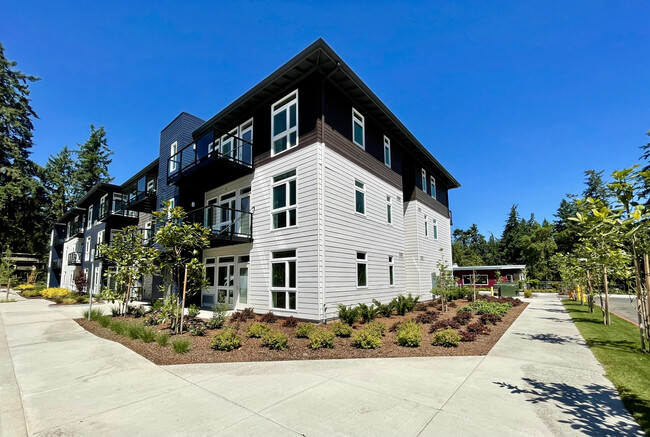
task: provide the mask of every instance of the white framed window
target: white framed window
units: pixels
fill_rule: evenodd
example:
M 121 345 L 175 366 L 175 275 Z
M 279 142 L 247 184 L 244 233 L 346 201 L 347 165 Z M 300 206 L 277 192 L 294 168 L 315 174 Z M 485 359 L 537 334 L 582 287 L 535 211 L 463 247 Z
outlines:
M 436 272 L 432 272 L 431 275 L 431 286 L 432 290 L 434 289 L 438 289 L 440 288 L 439 277 Z
M 101 216 L 105 215 L 108 211 L 109 204 L 108 199 L 108 194 L 105 194 L 105 195 L 101 197 L 99 207 L 99 216 Z
M 239 130 L 240 131 L 239 136 L 243 141 L 238 141 L 238 159 L 248 164 L 252 164 L 253 161 L 252 156 L 253 130 L 253 118 L 240 125 Z
M 506 281 L 510 283 L 514 282 L 513 281 L 513 275 L 509 274 L 507 274 L 506 277 Z
M 297 180 L 296 171 L 295 169 L 273 177 L 272 194 L 272 229 L 279 229 L 289 227 L 297 226 Z
M 173 172 L 177 170 L 178 166 L 178 160 L 179 162 L 178 156 L 174 156 L 177 154 L 178 150 L 178 142 L 176 141 L 171 144 L 170 149 L 170 169 L 169 167 L 170 172 Z
M 149 243 L 151 238 L 152 238 L 152 222 L 150 221 L 145 223 L 144 227 L 143 242 L 145 245 Z
M 357 288 L 362 288 L 367 287 L 368 280 L 367 275 L 367 253 L 363 252 L 356 252 L 356 262 L 357 284 Z
M 86 241 L 84 253 L 84 258 L 86 261 L 90 261 L 90 254 L 91 238 L 89 235 L 86 239 Z
M 87 229 L 89 229 L 92 227 L 93 223 L 93 213 L 94 205 L 91 205 L 88 209 L 88 214 Z
M 427 190 L 427 176 L 426 171 L 427 170 L 423 169 L 421 171 L 421 179 L 422 189 L 426 194 Z
M 156 180 L 152 178 L 147 181 L 146 188 L 146 192 L 150 194 L 155 192 L 155 190 Z
M 432 224 L 433 238 L 437 240 L 438 238 L 438 231 L 437 220 L 435 219 L 433 219 Z
M 112 211 L 117 212 L 115 211 L 120 211 L 123 209 L 123 205 L 124 197 L 121 193 L 113 193 Z
M 97 245 L 98 245 L 102 244 L 104 240 L 105 230 L 103 230 L 99 232 L 97 236 Z
M 390 287 L 395 285 L 394 278 L 394 259 L 393 255 L 388 257 L 389 271 L 389 283 Z
M 424 233 L 425 237 L 428 237 L 429 234 L 428 221 L 427 215 L 424 215 Z
M 272 105 L 271 122 L 271 132 L 272 140 L 271 155 L 273 156 L 298 145 L 298 90 L 296 90 Z
M 236 128 L 228 132 L 228 134 L 221 137 L 221 141 L 220 152 L 223 156 L 230 158 L 237 158 L 236 142 L 235 138 L 238 132 L 237 128 Z
M 365 150 L 365 133 L 364 118 L 359 112 L 352 108 L 352 126 L 353 130 L 352 134 L 353 142 Z
M 463 285 L 483 285 L 487 286 L 488 284 L 488 275 L 486 274 L 479 274 L 475 275 L 463 275 L 462 277 L 462 281 Z M 475 276 L 476 280 L 475 284 L 472 281 L 472 277 Z
M 360 214 L 365 215 L 365 183 L 355 179 L 355 212 Z
M 391 149 L 390 140 L 388 137 L 384 136 L 384 162 L 386 166 L 391 167 Z
M 434 177 L 432 175 L 430 178 L 430 194 L 432 198 L 436 199 L 436 182 Z
M 391 196 L 387 196 L 386 201 L 387 221 L 388 224 L 392 224 L 392 200 Z
M 272 252 L 271 257 L 271 287 L 270 291 L 271 307 L 277 309 L 292 310 L 296 310 L 297 273 L 296 270 L 297 263 L 296 250 L 285 250 L 281 251 Z

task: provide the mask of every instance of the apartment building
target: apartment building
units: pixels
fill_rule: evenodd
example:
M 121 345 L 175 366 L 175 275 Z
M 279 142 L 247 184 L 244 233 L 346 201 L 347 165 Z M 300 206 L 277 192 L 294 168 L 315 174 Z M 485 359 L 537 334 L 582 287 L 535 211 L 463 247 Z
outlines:
M 187 210 L 189 220 L 212 229 L 210 246 L 201 253 L 209 285 L 196 299 L 205 309 L 220 301 L 235 309 L 250 307 L 261 313 L 272 310 L 275 314 L 313 320 L 335 318 L 338 304 L 355 304 L 373 300 L 388 301 L 398 294 L 411 292 L 429 298 L 438 260 L 451 261 L 451 241 L 448 191 L 460 185 L 432 155 L 325 42 L 319 39 L 206 122 L 184 111 L 162 130 L 157 165 L 156 209 L 166 200 Z M 83 252 L 85 240 L 71 238 L 64 244 Z M 67 213 L 66 217 L 73 229 L 81 211 Z

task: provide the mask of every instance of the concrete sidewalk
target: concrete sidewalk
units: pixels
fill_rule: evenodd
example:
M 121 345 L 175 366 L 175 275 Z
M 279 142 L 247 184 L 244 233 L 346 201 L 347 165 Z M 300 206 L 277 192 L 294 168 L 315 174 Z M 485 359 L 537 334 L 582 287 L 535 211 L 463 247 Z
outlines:
M 28 435 L 84 436 L 247 435 L 367 436 L 498 435 L 644 435 L 626 410 L 555 295 L 537 296 L 487 356 L 212 364 L 156 366 L 123 346 L 91 335 L 70 319 L 79 315 L 81 308 L 51 307 L 47 301 L 33 300 L 0 305 L 8 355 L 0 342 L 1 397 L 4 403 L 9 364 L 15 373 L 14 394 L 22 403 L 25 419 L 20 418 L 21 408 L 0 409 L 3 435 Z

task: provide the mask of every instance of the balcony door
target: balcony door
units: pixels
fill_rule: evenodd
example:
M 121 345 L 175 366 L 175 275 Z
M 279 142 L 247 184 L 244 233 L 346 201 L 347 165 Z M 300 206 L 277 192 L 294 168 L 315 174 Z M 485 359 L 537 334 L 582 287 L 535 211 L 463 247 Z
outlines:
M 220 303 L 225 303 L 232 309 L 235 305 L 235 266 L 234 257 L 220 257 L 218 261 L 217 272 L 217 301 Z
M 219 204 L 219 219 L 218 230 L 223 233 L 226 234 L 232 233 L 234 229 L 232 228 L 234 219 L 234 211 L 236 207 L 236 192 L 232 192 L 221 196 Z

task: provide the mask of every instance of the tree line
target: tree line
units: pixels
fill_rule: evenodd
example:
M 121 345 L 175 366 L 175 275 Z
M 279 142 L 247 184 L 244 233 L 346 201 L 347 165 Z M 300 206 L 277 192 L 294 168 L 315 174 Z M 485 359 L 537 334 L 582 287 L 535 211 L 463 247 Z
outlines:
M 108 172 L 112 154 L 103 125 L 97 128 L 91 124 L 89 138 L 75 149 L 63 146 L 59 152 L 50 156 L 44 167 L 29 159 L 33 148 L 33 121 L 39 117 L 31 105 L 29 84 L 41 79 L 35 76 L 25 74 L 16 68 L 17 62 L 5 59 L 4 46 L 0 42 L 0 252 L 9 251 L 45 254 L 49 243 L 47 231 L 51 225 L 97 183 L 113 181 Z

